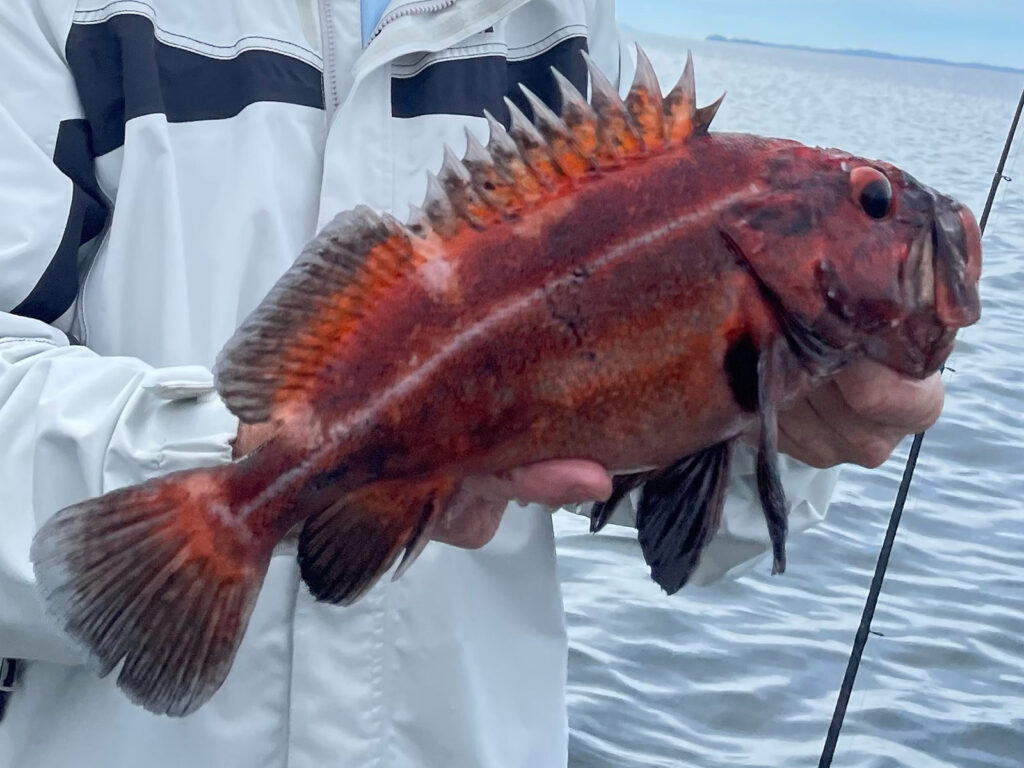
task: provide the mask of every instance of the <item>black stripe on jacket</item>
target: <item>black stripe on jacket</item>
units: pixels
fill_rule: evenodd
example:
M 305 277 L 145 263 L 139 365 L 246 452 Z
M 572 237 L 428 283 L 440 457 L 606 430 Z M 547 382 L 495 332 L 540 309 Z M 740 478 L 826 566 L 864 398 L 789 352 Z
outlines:
M 51 322 L 63 315 L 73 303 L 79 290 L 79 249 L 104 232 L 111 211 L 95 180 L 95 159 L 124 145 L 126 121 L 145 115 L 162 114 L 172 123 L 233 118 L 249 105 L 259 102 L 277 102 L 324 109 L 322 73 L 316 67 L 286 54 L 262 50 L 245 51 L 233 58 L 214 58 L 165 44 L 156 38 L 154 25 L 147 17 L 136 14 L 120 14 L 96 24 L 73 24 L 66 45 L 66 56 L 86 117 L 60 123 L 53 162 L 74 183 L 72 201 L 62 241 L 38 283 L 12 313 Z
M 89 124 L 82 118 L 60 122 L 53 160 L 58 169 L 71 180 L 73 187 L 70 209 L 62 240 L 41 278 L 25 300 L 12 310 L 13 314 L 33 318 L 51 323 L 63 315 L 75 300 L 79 287 L 78 253 L 80 248 L 101 234 L 109 218 L 109 206 L 96 181 L 93 147 Z
M 137 14 L 118 14 L 101 23 L 72 25 L 65 50 L 88 121 L 92 127 L 94 146 L 98 157 L 123 145 L 126 121 L 145 115 L 162 114 L 172 123 L 227 119 L 235 116 L 248 106 L 260 102 L 279 102 L 324 110 L 323 76 L 318 68 L 286 54 L 263 50 L 246 50 L 232 58 L 216 58 L 168 45 L 157 39 L 151 19 Z
M 550 71 L 552 66 L 569 79 L 582 93 L 586 93 L 588 77 L 581 51 L 587 50 L 587 39 L 581 36 L 573 36 L 532 57 L 511 61 L 500 54 L 434 62 L 412 76 L 394 76 L 391 83 L 392 113 L 395 118 L 411 118 L 426 115 L 453 114 L 479 117 L 487 110 L 507 126 L 510 115 L 502 97 L 507 96 L 532 119 L 532 111 L 518 85 L 524 84 L 556 112 L 560 112 L 561 100 L 556 83 Z

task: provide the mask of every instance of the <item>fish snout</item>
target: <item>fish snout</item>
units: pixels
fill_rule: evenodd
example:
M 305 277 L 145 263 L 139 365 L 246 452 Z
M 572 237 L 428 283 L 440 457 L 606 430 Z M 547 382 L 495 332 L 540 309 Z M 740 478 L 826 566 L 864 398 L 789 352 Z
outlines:
M 934 247 L 934 299 L 936 316 L 944 326 L 955 329 L 971 325 L 980 318 L 980 299 L 978 289 L 982 260 L 981 234 L 974 216 L 968 208 L 958 203 L 953 202 L 938 209 L 934 217 L 932 236 Z

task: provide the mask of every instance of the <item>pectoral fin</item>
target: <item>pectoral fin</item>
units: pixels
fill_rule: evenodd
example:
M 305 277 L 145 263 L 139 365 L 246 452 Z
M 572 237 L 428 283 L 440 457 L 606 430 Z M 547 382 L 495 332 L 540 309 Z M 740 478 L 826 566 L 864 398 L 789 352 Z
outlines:
M 731 453 L 731 443 L 724 442 L 687 457 L 647 480 L 644 485 L 638 509 L 637 524 L 640 542 L 646 562 L 650 565 L 652 577 L 667 593 L 673 594 L 685 584 L 699 563 L 704 548 L 716 533 L 720 523 Z
M 647 471 L 615 476 L 612 481 L 613 487 L 612 493 L 608 499 L 602 502 L 596 502 L 591 506 L 590 515 L 590 532 L 596 533 L 603 529 L 618 506 L 629 493 L 636 488 L 641 486 L 644 482 L 658 474 L 658 471 Z
M 788 508 L 778 469 L 778 456 L 777 443 L 778 435 L 777 410 L 782 382 L 779 360 L 781 353 L 781 342 L 777 342 L 762 353 L 758 363 L 758 408 L 760 419 L 760 432 L 756 466 L 757 486 L 773 549 L 773 574 L 784 573 L 786 565 L 786 540 L 788 532 Z

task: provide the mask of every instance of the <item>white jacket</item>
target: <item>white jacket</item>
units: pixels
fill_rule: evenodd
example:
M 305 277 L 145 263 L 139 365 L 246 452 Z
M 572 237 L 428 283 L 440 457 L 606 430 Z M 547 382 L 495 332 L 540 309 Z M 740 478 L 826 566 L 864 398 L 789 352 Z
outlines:
M 275 555 L 244 641 L 225 685 L 205 707 L 184 720 L 156 717 L 129 702 L 108 679 L 98 680 L 40 610 L 28 555 L 32 534 L 49 515 L 70 503 L 173 470 L 227 462 L 237 422 L 213 392 L 209 369 L 219 348 L 324 221 L 361 202 L 404 217 L 408 203 L 422 200 L 427 170 L 439 168 L 444 142 L 461 148 L 464 125 L 485 138 L 484 107 L 500 115 L 502 97 L 524 79 L 541 97 L 551 97 L 550 64 L 585 85 L 579 50 L 585 45 L 613 80 L 632 65 L 621 54 L 610 0 L 392 0 L 367 50 L 360 49 L 359 0 L 3 0 L 0 7 L 0 418 L 0 655 L 26 660 L 0 732 L 0 768 L 237 766 L 245 768 L 556 766 L 566 764 L 566 641 L 549 516 L 539 509 L 511 510 L 492 544 L 473 553 L 432 544 L 407 577 L 393 584 L 386 579 L 356 606 L 346 609 L 316 604 L 301 585 L 293 551 Z M 738 461 L 723 533 L 705 558 L 705 581 L 765 550 L 766 534 L 743 463 Z M 794 531 L 821 518 L 835 476 L 786 463 Z

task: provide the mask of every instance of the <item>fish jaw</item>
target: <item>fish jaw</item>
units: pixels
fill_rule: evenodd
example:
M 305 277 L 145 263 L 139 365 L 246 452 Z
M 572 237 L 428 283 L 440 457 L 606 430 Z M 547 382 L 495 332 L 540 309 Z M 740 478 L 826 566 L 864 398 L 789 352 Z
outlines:
M 955 200 L 925 188 L 930 197 L 933 214 L 931 226 L 923 230 L 911 246 L 903 266 L 903 292 L 912 311 L 888 332 L 867 339 L 864 344 L 868 356 L 908 376 L 923 379 L 939 370 L 953 350 L 957 331 L 978 322 L 981 312 L 978 286 L 982 257 L 981 234 L 972 212 Z

